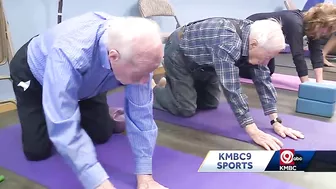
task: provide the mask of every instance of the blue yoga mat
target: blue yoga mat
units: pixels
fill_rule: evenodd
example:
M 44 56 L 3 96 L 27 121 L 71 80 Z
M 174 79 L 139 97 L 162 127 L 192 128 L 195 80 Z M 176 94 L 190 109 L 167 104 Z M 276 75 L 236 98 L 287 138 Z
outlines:
M 207 132 L 246 142 L 253 143 L 253 142 L 243 129 L 239 125 L 232 111 L 227 103 L 224 102 L 219 105 L 218 109 L 198 112 L 195 116 L 188 118 L 177 117 L 165 112 L 157 110 L 154 110 L 154 119 L 158 120 Z M 305 139 L 296 141 L 289 138 L 283 139 L 281 138 L 284 144 L 284 148 L 293 148 L 299 150 L 336 150 L 336 140 L 334 140 L 336 131 L 336 123 L 329 123 L 308 119 L 290 115 L 280 114 L 281 118 L 283 119 L 284 125 L 300 131 L 304 133 Z M 274 133 L 268 117 L 264 115 L 262 110 L 251 108 L 250 112 L 254 119 L 258 127 L 262 130 L 279 138 L 279 136 Z M 123 107 L 124 92 L 117 92 L 108 96 L 108 102 L 111 107 Z
M 235 189 L 245 189 L 249 188 L 268 189 L 285 189 L 302 189 L 302 188 L 256 173 L 197 173 L 198 169 L 202 162 L 202 158 L 186 154 L 168 148 L 156 146 L 153 161 L 153 172 L 157 180 L 171 189 L 220 189 L 224 188 Z M 1 152 L 0 159 L 0 166 L 8 169 L 18 174 L 47 187 L 49 189 L 81 189 L 82 187 L 70 168 L 64 163 L 60 156 L 56 154 L 47 160 L 38 162 L 30 162 L 25 160 L 21 147 L 21 130 L 19 125 L 14 125 L 0 130 L 0 142 L 2 146 Z M 126 137 L 122 135 L 114 135 L 107 143 L 96 147 L 99 160 L 110 176 L 112 181 L 118 189 L 136 189 L 136 181 L 133 172 L 134 165 L 132 153 Z

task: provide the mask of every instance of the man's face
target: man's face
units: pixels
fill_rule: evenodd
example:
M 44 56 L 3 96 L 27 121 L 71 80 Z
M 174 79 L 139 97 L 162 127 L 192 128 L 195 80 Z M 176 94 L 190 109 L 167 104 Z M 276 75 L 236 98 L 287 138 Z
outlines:
M 134 57 L 129 60 L 120 59 L 120 54 L 116 51 L 112 49 L 109 53 L 109 57 L 111 66 L 116 79 L 125 85 L 130 84 L 144 84 L 148 82 L 150 78 L 150 73 L 154 71 L 159 66 L 163 56 L 162 45 L 158 45 L 158 47 L 152 48 L 150 52 L 139 53 L 138 55 Z
M 270 59 L 274 58 L 280 51 L 274 51 L 274 52 L 266 50 L 265 48 L 259 46 L 257 41 L 253 40 L 251 42 L 250 40 L 249 51 L 249 63 L 255 65 L 267 65 Z

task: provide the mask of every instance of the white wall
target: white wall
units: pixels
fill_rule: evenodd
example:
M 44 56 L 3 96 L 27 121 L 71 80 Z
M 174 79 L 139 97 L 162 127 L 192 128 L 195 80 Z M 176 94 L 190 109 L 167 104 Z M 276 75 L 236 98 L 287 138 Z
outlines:
M 57 22 L 57 14 L 58 0 L 3 0 L 5 11 L 10 27 L 14 48 L 16 50 L 34 35 L 39 33 L 56 24 Z M 284 9 L 283 0 L 257 0 L 255 1 L 249 0 L 171 0 L 170 1 L 181 24 L 191 21 L 206 17 L 221 16 L 236 18 L 244 18 L 252 14 L 259 12 L 264 12 L 273 11 L 280 8 Z M 63 11 L 63 20 L 90 11 L 103 11 L 116 16 L 124 16 L 128 15 L 135 16 L 139 16 L 137 4 L 137 0 L 68 0 L 64 0 Z M 161 18 L 156 19 L 164 31 L 172 31 L 175 26 L 174 20 L 169 18 Z M 302 8 L 307 0 L 292 0 L 298 8 Z

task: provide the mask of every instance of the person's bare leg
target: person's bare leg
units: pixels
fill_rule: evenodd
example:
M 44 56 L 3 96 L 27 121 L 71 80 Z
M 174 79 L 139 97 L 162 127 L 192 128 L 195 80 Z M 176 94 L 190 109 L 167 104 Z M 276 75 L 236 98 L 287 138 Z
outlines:
M 284 3 L 288 11 L 289 10 L 293 10 L 297 9 L 293 2 L 290 0 L 285 0 Z
M 323 68 L 318 68 L 314 69 L 316 81 L 318 83 L 323 82 Z
M 300 77 L 301 83 L 303 83 L 309 81 L 309 79 L 308 75 L 306 76 Z
M 322 53 L 323 51 L 324 63 L 326 65 L 332 67 L 336 67 L 335 65 L 327 60 L 326 57 L 334 48 L 336 45 L 336 37 L 334 34 L 328 41 L 324 47 Z

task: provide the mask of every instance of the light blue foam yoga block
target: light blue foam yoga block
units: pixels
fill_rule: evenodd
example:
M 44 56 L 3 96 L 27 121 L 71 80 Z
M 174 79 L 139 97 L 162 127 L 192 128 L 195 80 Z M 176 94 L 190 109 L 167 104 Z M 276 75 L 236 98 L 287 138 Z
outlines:
M 298 98 L 296 106 L 296 112 L 309 114 L 314 115 L 331 118 L 334 114 L 335 110 L 335 105 L 336 103 L 328 103 L 317 101 L 307 99 L 299 98 Z
M 306 82 L 299 85 L 298 97 L 301 98 L 307 99 L 324 102 L 328 103 L 332 103 L 336 102 L 336 82 L 334 83 L 322 83 L 310 82 Z

